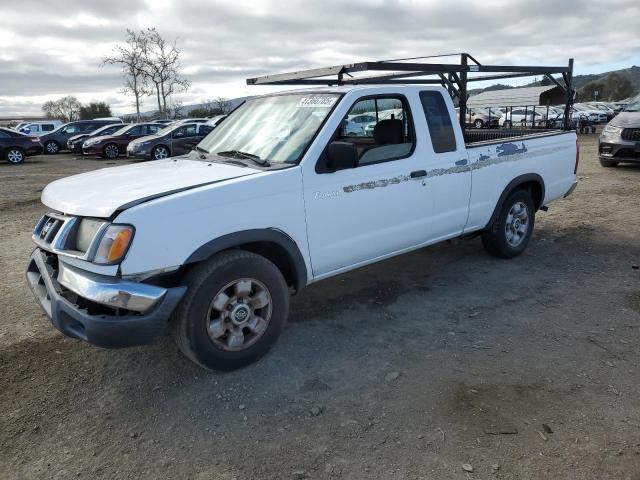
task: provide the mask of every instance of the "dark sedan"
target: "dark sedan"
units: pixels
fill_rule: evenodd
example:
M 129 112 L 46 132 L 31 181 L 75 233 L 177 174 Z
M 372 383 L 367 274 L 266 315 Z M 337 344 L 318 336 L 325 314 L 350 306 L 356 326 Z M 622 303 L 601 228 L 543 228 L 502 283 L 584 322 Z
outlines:
M 43 151 L 43 146 L 38 137 L 32 137 L 21 133 L 11 129 L 0 127 L 0 158 L 4 158 L 9 164 L 18 164 L 23 163 L 26 157 L 41 154 Z
M 53 131 L 40 136 L 40 140 L 45 148 L 45 153 L 50 154 L 56 154 L 65 149 L 67 145 L 67 140 L 73 136 L 84 133 L 90 133 L 105 125 L 117 123 L 121 125 L 123 124 L 121 120 L 80 120 L 67 123 Z
M 188 153 L 210 132 L 215 128 L 212 126 L 200 123 L 183 123 L 169 126 L 159 132 L 155 135 L 141 138 L 131 142 L 127 148 L 127 156 L 131 157 L 156 160 Z
M 71 152 L 76 153 L 82 153 L 82 145 L 87 139 L 105 135 L 111 135 L 129 124 L 112 124 L 110 125 L 106 125 L 94 131 L 76 135 L 67 140 L 67 147 Z
M 84 155 L 98 155 L 110 159 L 117 158 L 120 154 L 124 154 L 129 143 L 138 138 L 154 134 L 162 129 L 162 125 L 155 123 L 142 123 L 138 124 L 128 125 L 118 130 L 110 135 L 104 135 L 98 136 L 85 140 L 82 146 L 82 151 Z

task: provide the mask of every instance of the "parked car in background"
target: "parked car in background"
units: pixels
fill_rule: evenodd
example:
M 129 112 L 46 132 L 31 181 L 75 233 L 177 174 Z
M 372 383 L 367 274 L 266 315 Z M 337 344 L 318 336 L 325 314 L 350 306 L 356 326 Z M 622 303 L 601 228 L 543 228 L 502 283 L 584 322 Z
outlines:
M 546 124 L 546 107 L 536 107 L 535 112 L 533 107 L 515 107 L 512 109 L 507 109 L 505 113 L 499 118 L 498 123 L 501 126 L 509 128 L 513 126 L 532 126 L 533 123 L 536 126 L 542 126 Z
M 113 159 L 126 152 L 127 147 L 130 142 L 141 137 L 155 134 L 162 129 L 161 124 L 147 123 L 140 123 L 125 126 L 110 135 L 99 135 L 85 140 L 82 145 L 82 151 L 83 155 L 97 155 L 109 159 Z
M 599 159 L 602 166 L 607 167 L 614 167 L 621 163 L 631 162 L 636 163 L 640 163 L 640 95 L 630 101 L 625 110 L 619 113 L 611 120 L 603 130 L 599 140 Z
M 129 143 L 126 151 L 128 157 L 147 159 L 162 159 L 187 153 L 191 150 L 210 132 L 215 128 L 212 126 L 200 123 L 188 123 L 171 125 L 153 135 L 140 138 Z
M 594 108 L 582 103 L 577 103 L 572 106 L 576 111 L 581 112 L 588 116 L 589 120 L 595 123 L 605 123 L 608 121 L 606 113 L 600 110 Z
M 376 124 L 376 116 L 374 112 L 368 112 L 364 113 L 358 114 L 348 117 L 345 121 L 345 125 L 344 127 L 346 135 L 353 136 L 364 136 L 366 128 L 369 125 Z
M 604 112 L 607 116 L 607 119 L 610 120 L 615 116 L 615 113 L 613 109 L 607 104 L 603 102 L 590 102 L 585 104 L 585 106 Z
M 35 136 L 39 136 L 47 132 L 52 131 L 61 126 L 63 122 L 59 120 L 52 120 L 50 121 L 34 122 L 23 124 L 19 129 L 15 128 L 20 132 L 29 135 Z
M 84 133 L 90 133 L 106 125 L 117 123 L 122 124 L 122 120 L 82 120 L 70 122 L 65 124 L 53 131 L 40 136 L 40 140 L 43 144 L 45 153 L 50 154 L 55 154 L 67 148 L 67 141 L 73 136 Z
M 38 138 L 21 133 L 9 128 L 0 127 L 0 158 L 5 159 L 8 163 L 15 164 L 23 163 L 26 157 L 41 154 L 44 149 Z
M 503 113 L 496 109 L 482 108 L 468 108 L 465 124 L 477 129 L 486 128 L 490 128 L 499 126 L 499 120 Z M 460 117 L 459 108 L 456 108 L 456 112 Z
M 206 123 L 206 124 L 210 126 L 217 127 L 219 123 L 223 121 L 227 116 L 228 115 L 218 115 L 209 119 Z
M 150 123 L 155 123 L 159 124 L 168 125 L 175 122 L 175 120 L 167 119 L 157 119 L 155 120 L 154 120 Z
M 67 149 L 74 153 L 82 153 L 82 146 L 85 140 L 95 137 L 103 135 L 110 135 L 121 129 L 125 126 L 130 124 L 113 123 L 115 124 L 105 125 L 92 132 L 79 134 L 72 137 L 67 141 Z
M 192 123 L 206 123 L 211 119 L 209 118 L 186 118 L 184 119 L 180 119 L 173 122 L 173 123 L 177 124 Z

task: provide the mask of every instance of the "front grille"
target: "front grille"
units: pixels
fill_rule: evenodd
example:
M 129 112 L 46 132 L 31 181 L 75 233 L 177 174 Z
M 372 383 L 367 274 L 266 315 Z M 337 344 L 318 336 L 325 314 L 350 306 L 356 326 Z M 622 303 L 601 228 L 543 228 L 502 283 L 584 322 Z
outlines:
M 621 134 L 622 139 L 628 141 L 640 141 L 640 128 L 624 128 Z
M 34 231 L 34 239 L 37 239 L 39 244 L 51 245 L 53 242 L 65 221 L 64 217 L 52 216 L 48 214 L 43 216 L 41 220 L 38 223 Z

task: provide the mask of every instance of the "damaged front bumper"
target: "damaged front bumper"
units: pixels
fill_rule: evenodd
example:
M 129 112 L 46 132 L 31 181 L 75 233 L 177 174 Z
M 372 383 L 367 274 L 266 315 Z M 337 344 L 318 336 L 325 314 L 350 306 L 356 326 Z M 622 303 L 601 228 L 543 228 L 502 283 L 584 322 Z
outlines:
M 32 254 L 26 272 L 27 282 L 39 303 L 55 327 L 65 335 L 102 347 L 124 347 L 151 343 L 158 340 L 167 334 L 170 316 L 186 291 L 186 287 L 164 288 L 91 273 L 69 266 L 58 260 L 57 256 L 37 248 Z

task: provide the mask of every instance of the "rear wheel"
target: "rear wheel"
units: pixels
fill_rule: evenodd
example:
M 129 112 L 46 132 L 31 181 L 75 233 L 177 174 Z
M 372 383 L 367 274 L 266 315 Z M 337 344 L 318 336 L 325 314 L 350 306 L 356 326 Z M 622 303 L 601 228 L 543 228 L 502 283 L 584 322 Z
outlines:
M 205 368 L 221 370 L 232 370 L 248 365 L 263 356 L 280 335 L 288 314 L 289 294 L 287 285 L 280 270 L 266 258 L 247 251 L 237 250 L 220 253 L 209 261 L 198 266 L 187 275 L 186 282 L 188 291 L 172 318 L 173 335 L 180 350 L 189 358 Z
M 604 168 L 609 168 L 618 166 L 619 162 L 600 159 L 599 161 L 600 161 L 601 166 L 606 167 Z
M 168 158 L 170 155 L 169 149 L 165 146 L 161 145 L 156 147 L 152 150 L 152 155 L 151 153 L 152 158 L 156 160 Z
M 480 119 L 478 119 L 474 121 L 474 128 L 478 129 L 482 129 L 484 126 L 484 122 Z
M 111 159 L 115 159 L 119 156 L 120 152 L 119 151 L 119 147 L 115 144 L 108 144 L 104 147 L 103 152 L 103 157 L 106 158 Z
M 48 154 L 56 154 L 60 151 L 60 147 L 58 143 L 55 141 L 50 140 L 52 141 L 47 141 L 44 146 L 45 152 Z
M 19 164 L 24 162 L 25 155 L 23 149 L 16 147 L 12 147 L 8 149 L 5 154 L 5 157 L 8 163 L 15 164 Z
M 535 218 L 535 210 L 532 198 L 528 191 L 521 189 L 517 189 L 509 195 L 503 204 L 495 221 L 483 232 L 482 237 L 483 246 L 491 255 L 502 258 L 512 258 L 521 254 L 526 248 L 529 242 L 534 228 Z

